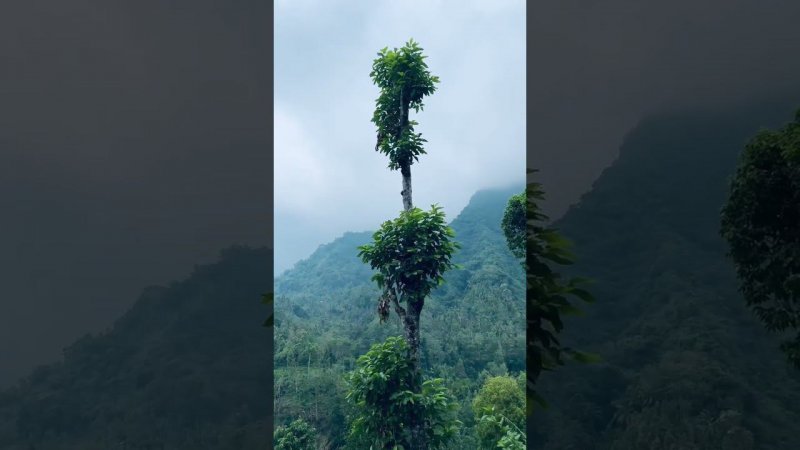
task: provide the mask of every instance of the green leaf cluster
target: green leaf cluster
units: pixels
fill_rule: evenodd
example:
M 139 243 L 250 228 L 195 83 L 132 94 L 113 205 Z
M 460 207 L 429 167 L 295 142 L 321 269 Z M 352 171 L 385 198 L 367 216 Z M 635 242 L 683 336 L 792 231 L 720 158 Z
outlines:
M 527 291 L 527 325 L 528 393 L 531 407 L 535 404 L 546 406 L 544 399 L 536 393 L 534 386 L 542 371 L 550 370 L 564 364 L 564 355 L 578 362 L 591 362 L 597 360 L 596 356 L 562 346 L 557 335 L 564 329 L 563 316 L 581 314 L 580 310 L 574 305 L 574 299 L 586 302 L 593 302 L 592 296 L 584 287 L 588 280 L 578 277 L 564 278 L 552 266 L 573 264 L 574 257 L 569 250 L 570 243 L 555 230 L 547 225 L 548 218 L 541 210 L 539 205 L 544 199 L 544 191 L 539 183 L 529 182 L 525 193 L 516 195 L 509 200 L 502 222 L 502 227 L 510 250 L 518 257 L 526 256 L 523 264 L 526 269 Z M 528 169 L 529 175 L 536 171 Z
M 316 450 L 315 444 L 317 435 L 316 430 L 309 424 L 302 419 L 296 419 L 287 426 L 280 426 L 276 428 L 274 432 L 273 447 L 276 450 Z
M 509 376 L 497 376 L 488 378 L 475 398 L 472 405 L 475 417 L 479 419 L 475 429 L 482 449 L 515 448 L 515 442 L 524 443 L 525 435 L 522 431 L 525 426 L 526 416 L 525 411 L 526 401 L 524 391 L 517 380 Z M 507 447 L 500 446 L 502 440 Z
M 496 415 L 493 409 L 488 409 L 485 413 L 479 420 L 479 427 L 488 427 L 499 430 L 499 439 L 490 441 L 490 443 L 481 443 L 482 449 L 491 450 L 495 449 L 514 450 L 526 450 L 526 437 L 524 432 L 519 428 L 513 425 L 508 419 L 501 415 Z
M 398 218 L 383 223 L 381 228 L 373 234 L 373 243 L 359 247 L 359 257 L 372 268 L 379 270 L 372 278 L 383 291 L 396 295 L 399 301 L 422 302 L 432 289 L 443 282 L 443 273 L 455 267 L 450 258 L 460 245 L 453 240 L 454 232 L 446 223 L 444 213 L 440 207 L 433 205 L 429 212 L 416 208 L 402 212 Z
M 348 389 L 346 398 L 355 410 L 350 423 L 349 445 L 353 448 L 399 448 L 409 448 L 412 441 L 409 425 L 415 419 L 423 421 L 429 449 L 442 448 L 458 430 L 460 423 L 455 417 L 457 406 L 439 378 L 423 382 L 421 393 L 413 392 L 416 382 L 412 363 L 407 356 L 408 346 L 402 337 L 389 337 L 382 343 L 373 345 L 369 351 L 358 359 L 356 369 L 347 377 Z
M 413 131 L 416 122 L 408 120 L 408 109 L 413 109 L 417 112 L 423 109 L 422 99 L 436 90 L 435 84 L 439 82 L 438 77 L 431 75 L 421 48 L 412 38 L 400 49 L 382 49 L 374 61 L 370 76 L 380 90 L 372 120 L 378 130 L 378 141 L 376 149 L 390 157 L 389 169 L 393 170 L 407 168 L 425 152 L 422 145 L 425 141 L 420 134 Z
M 514 256 L 520 259 L 524 259 L 526 255 L 526 233 L 527 229 L 526 206 L 526 194 L 524 192 L 511 197 L 508 202 L 502 219 L 501 226 L 509 248 Z

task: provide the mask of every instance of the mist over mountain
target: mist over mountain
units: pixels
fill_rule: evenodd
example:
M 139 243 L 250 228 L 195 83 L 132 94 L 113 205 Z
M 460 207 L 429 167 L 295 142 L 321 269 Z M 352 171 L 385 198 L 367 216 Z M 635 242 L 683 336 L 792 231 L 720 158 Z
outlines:
M 165 286 L 146 288 L 132 308 L 103 333 L 85 336 L 65 348 L 63 361 L 40 367 L 13 388 L 0 392 L 0 449 L 86 450 L 120 448 L 137 449 L 264 449 L 272 419 L 270 395 L 273 379 L 269 352 L 271 330 L 261 327 L 268 310 L 259 300 L 269 288 L 272 251 L 266 248 L 232 247 L 222 252 L 218 262 L 196 267 L 188 279 Z
M 569 272 L 592 278 L 596 304 L 586 308 L 587 315 L 568 321 L 563 342 L 601 355 L 604 362 L 590 366 L 570 366 L 542 379 L 540 390 L 553 407 L 529 420 L 529 443 L 540 449 L 714 449 L 800 449 L 800 375 L 790 367 L 778 350 L 779 338 L 769 335 L 745 307 L 731 263 L 725 258 L 726 247 L 719 233 L 720 211 L 739 156 L 747 141 L 761 128 L 775 128 L 791 120 L 800 102 L 800 96 L 783 100 L 765 101 L 723 110 L 674 111 L 646 118 L 627 135 L 618 158 L 594 184 L 593 188 L 556 225 L 573 243 L 578 262 Z

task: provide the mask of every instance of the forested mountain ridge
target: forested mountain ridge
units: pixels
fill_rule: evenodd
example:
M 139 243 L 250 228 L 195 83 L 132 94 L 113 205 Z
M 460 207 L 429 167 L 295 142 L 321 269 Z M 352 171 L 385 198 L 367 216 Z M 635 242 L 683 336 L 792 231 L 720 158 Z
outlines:
M 95 336 L 86 336 L 65 349 L 63 362 L 40 367 L 16 386 L 0 394 L 0 448 L 10 450 L 105 450 L 114 448 L 163 450 L 172 449 L 264 449 L 272 419 L 269 413 L 272 373 L 267 350 L 270 330 L 262 327 L 266 309 L 258 300 L 269 288 L 272 250 L 234 247 L 223 251 L 219 263 L 196 267 L 190 278 L 166 287 L 147 288 L 132 308 L 105 333 Z
M 540 388 L 553 407 L 529 420 L 529 446 L 545 449 L 787 449 L 800 448 L 800 377 L 778 350 L 778 338 L 769 335 L 745 307 L 731 263 L 725 258 L 726 246 L 719 234 L 720 212 L 737 160 L 747 141 L 761 128 L 778 126 L 790 120 L 798 103 L 780 102 L 753 104 L 725 111 L 679 112 L 655 116 L 642 122 L 625 139 L 616 162 L 601 175 L 589 193 L 554 225 L 573 242 L 578 263 L 569 271 L 595 280 L 591 289 L 597 300 L 585 316 L 568 321 L 563 342 L 601 355 L 603 364 L 566 367 L 556 377 L 544 375 Z
M 321 294 L 332 288 L 347 288 L 372 285 L 370 278 L 373 272 L 370 267 L 359 259 L 357 247 L 369 243 L 373 232 L 348 232 L 330 243 L 320 246 L 312 255 L 298 263 L 275 280 L 275 292 L 279 295 L 286 295 L 300 292 Z M 509 197 L 522 191 L 524 187 L 520 186 L 513 189 L 493 189 L 478 191 L 473 195 L 468 204 L 450 224 L 456 233 L 458 242 L 467 242 L 453 257 L 458 264 L 465 265 L 462 270 L 468 272 L 487 265 L 517 268 L 518 264 L 507 249 L 500 225 L 504 209 Z M 514 274 L 503 273 L 522 283 L 517 271 L 513 270 Z M 485 252 L 493 257 L 487 259 L 478 257 Z M 443 288 L 449 285 L 452 280 L 448 279 Z M 474 242 L 478 244 L 482 241 L 483 245 L 470 245 Z M 464 272 L 454 277 L 464 276 Z
M 371 233 L 348 233 L 329 244 L 323 245 L 312 255 L 276 280 L 275 297 L 275 407 L 276 425 L 284 425 L 297 418 L 303 418 L 317 428 L 321 436 L 318 448 L 340 448 L 344 445 L 348 413 L 345 398 L 344 375 L 353 368 L 356 358 L 388 336 L 403 334 L 399 322 L 393 313 L 386 323 L 380 324 L 376 310 L 379 291 L 370 278 L 373 271 L 358 258 L 358 246 L 370 242 Z M 451 224 L 461 248 L 452 259 L 462 267 L 447 272 L 444 283 L 432 293 L 422 314 L 422 366 L 429 376 L 442 377 L 461 405 L 459 415 L 465 426 L 451 448 L 475 448 L 471 401 L 486 376 L 522 372 L 525 363 L 524 272 L 507 247 L 500 225 L 507 200 L 524 189 L 520 187 L 479 191 Z
M 63 361 L 39 368 L 13 388 L 0 392 L 0 448 L 6 450 L 87 450 L 121 448 L 130 450 L 261 449 L 269 446 L 269 406 L 273 375 L 266 351 L 271 330 L 261 327 L 267 310 L 258 300 L 269 288 L 272 250 L 234 247 L 224 251 L 218 263 L 197 267 L 188 279 L 163 287 L 146 288 L 134 306 L 105 333 L 84 337 L 65 349 Z M 276 318 L 276 406 L 313 405 L 316 416 L 304 413 L 303 417 L 323 419 L 340 428 L 344 421 L 339 395 L 344 367 L 351 368 L 353 361 L 381 336 L 400 333 L 396 323 L 377 324 L 376 291 L 370 279 L 371 270 L 357 258 L 357 246 L 369 241 L 370 233 L 349 233 L 324 247 L 277 281 Z M 429 313 L 424 315 L 423 328 L 448 323 L 424 338 L 424 365 L 431 373 L 447 373 L 457 394 L 464 400 L 462 415 L 469 416 L 469 399 L 477 388 L 463 379 L 482 380 L 486 376 L 524 369 L 523 272 L 506 248 L 499 226 L 505 202 L 519 189 L 479 192 L 453 222 L 459 241 L 465 244 L 456 260 L 464 264 L 433 297 Z M 321 344 L 312 351 L 292 346 L 298 342 Z M 453 334 L 453 324 L 474 326 Z M 320 385 L 299 386 L 303 380 L 319 381 Z M 330 326 L 345 327 L 343 333 L 334 333 Z M 301 340 L 304 333 L 321 339 Z M 317 396 L 310 403 L 307 389 Z M 286 396 L 287 384 L 294 389 Z

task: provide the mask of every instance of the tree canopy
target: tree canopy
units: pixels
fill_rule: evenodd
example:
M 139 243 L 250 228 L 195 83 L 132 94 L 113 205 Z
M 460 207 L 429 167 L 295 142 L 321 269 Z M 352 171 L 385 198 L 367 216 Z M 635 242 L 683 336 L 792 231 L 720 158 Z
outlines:
M 582 287 L 588 280 L 577 277 L 564 279 L 561 274 L 554 270 L 553 265 L 569 265 L 573 263 L 573 256 L 569 251 L 569 242 L 554 229 L 546 225 L 548 217 L 542 213 L 539 205 L 545 196 L 540 183 L 528 182 L 526 192 L 514 196 L 508 201 L 502 222 L 502 227 L 509 249 L 519 258 L 526 256 L 522 264 L 526 268 L 527 290 L 527 369 L 529 405 L 539 404 L 546 407 L 546 402 L 536 391 L 534 387 L 542 371 L 551 370 L 564 363 L 564 355 L 582 362 L 596 360 L 594 356 L 561 345 L 557 335 L 563 330 L 563 316 L 580 313 L 579 309 L 573 305 L 574 298 L 588 303 L 593 301 L 591 294 Z M 536 171 L 528 169 L 529 176 Z
M 397 308 L 401 302 L 423 302 L 433 289 L 444 281 L 443 273 L 456 266 L 450 261 L 459 244 L 453 240 L 454 232 L 446 223 L 444 214 L 439 206 L 434 206 L 427 212 L 417 208 L 402 212 L 398 218 L 391 221 L 384 222 L 379 230 L 373 234 L 373 243 L 359 246 L 359 256 L 374 269 L 379 270 L 372 278 L 385 293 L 379 310 L 381 318 L 385 320 L 388 314 L 388 300 L 397 301 Z
M 765 130 L 758 133 L 746 146 L 730 186 L 729 197 L 722 211 L 721 232 L 729 245 L 729 255 L 734 262 L 745 301 L 769 330 L 781 332 L 797 331 L 800 326 L 800 110 L 794 121 L 778 131 Z M 781 348 L 791 363 L 800 369 L 800 332 L 791 339 L 783 342 Z
M 476 431 L 482 449 L 496 449 L 503 438 L 508 442 L 508 446 L 503 448 L 510 448 L 511 443 L 515 441 L 521 444 L 524 439 L 524 434 L 526 415 L 524 386 L 515 378 L 508 376 L 495 376 L 487 379 L 473 401 L 472 405 L 473 411 L 478 420 Z
M 389 157 L 389 169 L 394 170 L 410 167 L 425 151 L 422 145 L 425 141 L 420 134 L 413 131 L 416 122 L 407 120 L 409 109 L 413 109 L 417 112 L 423 109 L 423 98 L 434 93 L 439 79 L 430 73 L 420 46 L 412 38 L 400 49 L 382 48 L 374 62 L 370 75 L 375 85 L 379 87 L 380 91 L 372 121 L 377 126 L 378 134 L 376 149 Z

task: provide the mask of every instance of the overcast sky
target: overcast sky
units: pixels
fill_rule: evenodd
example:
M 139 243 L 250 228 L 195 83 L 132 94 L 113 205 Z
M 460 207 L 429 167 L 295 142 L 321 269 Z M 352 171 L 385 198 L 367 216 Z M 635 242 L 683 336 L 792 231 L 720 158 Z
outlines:
M 378 90 L 368 77 L 377 51 L 384 47 L 400 47 L 411 37 L 423 46 L 431 72 L 441 78 L 437 92 L 425 100 L 425 110 L 411 117 L 420 123 L 418 129 L 428 141 L 427 152 L 412 168 L 414 205 L 427 208 L 433 203 L 441 204 L 451 221 L 477 190 L 523 182 L 525 173 L 525 0 L 415 1 L 313 1 L 279 0 L 275 8 L 275 244 L 276 272 L 280 273 L 317 248 L 347 231 L 374 230 L 381 222 L 395 217 L 402 208 L 400 173 L 388 170 L 386 157 L 374 151 L 376 135 L 371 119 Z
M 645 115 L 666 109 L 705 108 L 724 108 L 763 97 L 797 92 L 800 84 L 800 0 L 538 0 L 529 3 L 529 131 L 528 162 L 538 169 L 548 197 L 547 212 L 557 218 L 587 190 L 605 167 L 612 163 L 625 136 Z

